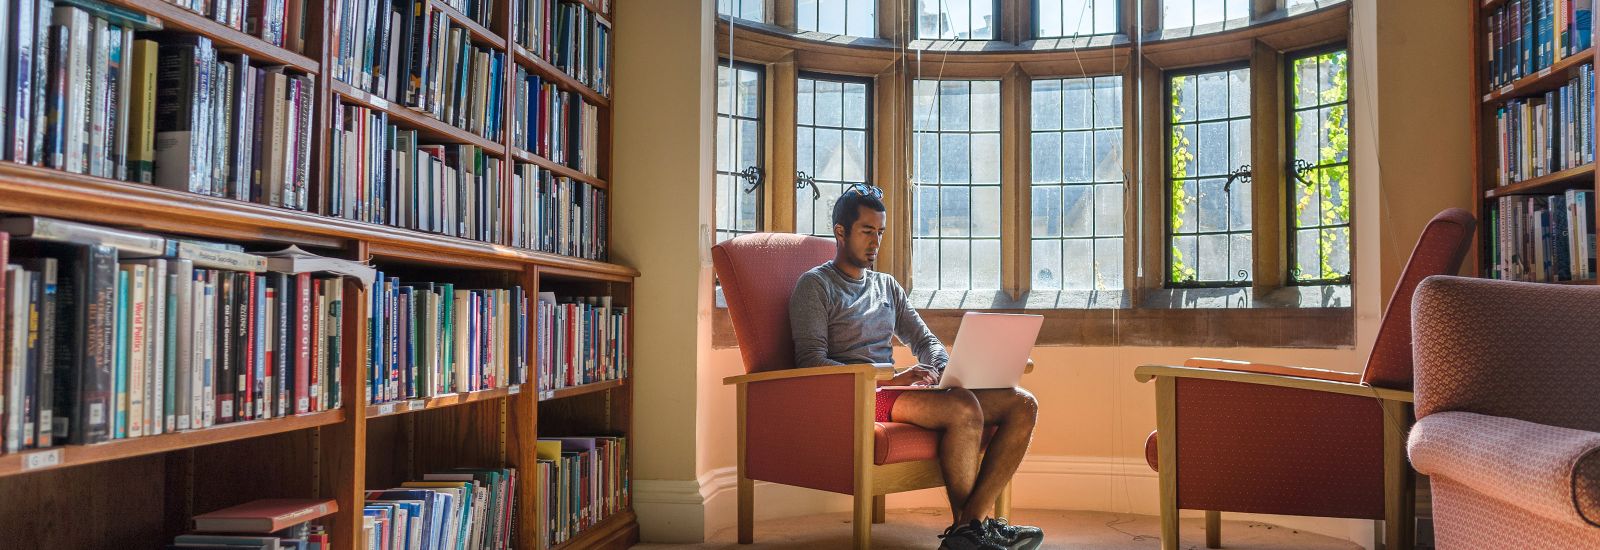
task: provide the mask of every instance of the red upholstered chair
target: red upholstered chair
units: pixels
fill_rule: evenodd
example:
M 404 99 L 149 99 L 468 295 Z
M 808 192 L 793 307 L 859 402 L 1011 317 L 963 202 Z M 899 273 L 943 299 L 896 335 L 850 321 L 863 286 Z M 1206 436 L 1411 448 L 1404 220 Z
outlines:
M 753 483 L 757 480 L 854 495 L 854 547 L 870 547 L 870 524 L 883 522 L 885 494 L 943 486 L 937 459 L 938 433 L 903 423 L 874 423 L 875 382 L 893 377 L 893 369 L 865 364 L 796 369 L 788 312 L 789 299 L 800 274 L 835 257 L 833 240 L 792 234 L 761 233 L 739 236 L 712 247 L 714 269 L 721 284 L 748 374 L 726 378 L 724 384 L 737 386 L 738 430 L 738 537 L 741 545 L 753 542 Z M 996 502 L 996 514 L 1003 517 L 1009 513 L 1009 485 Z
M 1163 549 L 1178 548 L 1178 509 L 1206 510 L 1207 547 L 1220 548 L 1220 511 L 1384 520 L 1387 548 L 1411 548 L 1413 514 L 1411 478 L 1405 456 L 1405 435 L 1410 424 L 1412 393 L 1411 305 L 1415 287 L 1427 276 L 1457 273 L 1472 237 L 1476 221 L 1464 209 L 1448 209 L 1435 216 L 1424 228 L 1385 311 L 1372 352 L 1360 374 L 1212 359 L 1191 359 L 1182 366 L 1140 366 L 1135 378 L 1157 383 L 1157 430 L 1146 440 L 1146 459 L 1159 473 Z

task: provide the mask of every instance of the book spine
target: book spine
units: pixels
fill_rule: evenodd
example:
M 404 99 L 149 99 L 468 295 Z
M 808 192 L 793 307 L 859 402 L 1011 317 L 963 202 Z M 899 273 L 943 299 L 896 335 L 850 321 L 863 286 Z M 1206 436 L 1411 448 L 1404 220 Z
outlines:
M 293 348 L 295 352 L 294 399 L 296 413 L 305 413 L 310 411 L 310 396 L 312 329 L 311 321 L 312 309 L 312 286 L 309 272 L 298 275 L 295 287 L 297 294 L 294 311 L 296 312 L 297 337 Z
M 54 385 L 57 342 L 58 304 L 58 261 L 54 258 L 43 258 L 38 260 L 41 288 L 40 315 L 38 321 L 40 336 L 38 344 L 38 372 L 35 384 L 38 408 L 35 439 L 38 447 L 47 448 L 54 444 L 53 432 L 54 418 Z M 5 238 L 0 235 L 0 242 Z

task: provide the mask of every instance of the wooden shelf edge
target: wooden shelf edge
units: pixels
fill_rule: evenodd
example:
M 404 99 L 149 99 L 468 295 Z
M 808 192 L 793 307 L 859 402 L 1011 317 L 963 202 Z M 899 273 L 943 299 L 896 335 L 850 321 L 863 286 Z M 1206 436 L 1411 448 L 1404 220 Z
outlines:
M 625 386 L 627 378 L 598 382 L 538 392 L 538 401 L 542 402 L 556 400 L 605 391 Z
M 389 101 L 358 89 L 344 82 L 335 80 L 330 82 L 332 91 L 347 102 L 354 103 L 366 108 L 382 111 L 389 114 L 391 121 L 401 126 L 429 133 L 430 137 L 443 139 L 449 141 L 477 146 L 487 154 L 499 158 L 504 158 L 504 145 L 498 142 L 437 119 L 431 115 Z
M 241 240 L 260 239 L 337 247 L 346 239 L 364 240 L 379 247 L 405 248 L 433 253 L 432 260 L 449 266 L 447 254 L 536 265 L 575 272 L 630 279 L 639 275 L 638 270 L 622 265 L 428 233 L 264 205 L 7 162 L 0 162 L 0 195 L 7 198 L 0 211 L 19 214 L 31 214 L 156 231 Z
M 1538 177 L 1486 190 L 1484 194 L 1486 199 L 1492 199 L 1504 196 L 1515 195 L 1535 194 L 1555 190 L 1565 190 L 1568 184 L 1587 177 L 1592 179 L 1596 169 L 1595 163 L 1589 163 L 1583 165 Z
M 481 42 L 487 42 L 489 46 L 502 51 L 505 49 L 506 40 L 465 14 L 439 0 L 429 0 L 429 5 L 443 13 L 457 25 L 466 29 L 470 35 L 476 38 Z
M 637 528 L 636 516 L 631 507 L 618 512 L 587 529 L 581 531 L 572 538 L 560 544 L 553 546 L 548 550 L 571 550 L 597 548 L 625 548 L 637 541 Z
M 1483 96 L 1482 101 L 1486 104 L 1493 104 L 1498 102 L 1522 97 L 1532 93 L 1554 88 L 1567 81 L 1565 74 L 1575 67 L 1593 62 L 1596 50 L 1592 47 L 1560 60 L 1548 67 L 1541 69 L 1533 74 L 1522 77 L 1508 84 L 1499 87 Z
M 119 440 L 90 445 L 68 445 L 48 449 L 34 450 L 0 456 L 0 477 L 37 472 L 135 457 L 246 439 L 335 424 L 345 421 L 345 413 L 343 408 L 285 417 L 223 424 L 210 428 Z
M 224 50 L 236 50 L 249 54 L 252 58 L 288 66 L 310 74 L 320 73 L 320 63 L 306 56 L 269 43 L 257 37 L 215 21 L 198 13 L 190 11 L 164 0 L 107 0 L 112 4 L 154 16 L 161 19 L 165 28 L 190 32 L 207 36 Z
M 609 189 L 607 181 L 553 161 L 529 151 L 516 147 L 511 147 L 513 159 L 521 162 L 535 164 L 550 170 L 558 175 L 584 182 L 601 189 Z
M 425 410 L 434 410 L 472 403 L 498 399 L 521 393 L 520 386 L 510 387 L 451 394 L 429 398 L 393 401 L 386 403 L 365 405 L 365 414 L 367 419 L 398 415 Z
M 512 43 L 511 48 L 514 59 L 525 67 L 556 83 L 558 87 L 579 93 L 588 102 L 602 108 L 610 108 L 610 99 L 578 81 L 546 60 L 534 54 L 519 44 Z

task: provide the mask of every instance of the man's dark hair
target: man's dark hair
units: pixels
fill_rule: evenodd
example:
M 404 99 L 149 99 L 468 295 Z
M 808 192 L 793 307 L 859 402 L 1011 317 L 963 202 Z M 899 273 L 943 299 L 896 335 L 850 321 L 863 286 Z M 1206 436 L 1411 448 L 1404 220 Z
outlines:
M 835 225 L 843 226 L 848 233 L 860 216 L 860 207 L 864 206 L 872 209 L 877 212 L 885 212 L 886 208 L 881 200 L 872 196 L 854 192 L 845 192 L 835 203 L 832 215 L 832 220 Z

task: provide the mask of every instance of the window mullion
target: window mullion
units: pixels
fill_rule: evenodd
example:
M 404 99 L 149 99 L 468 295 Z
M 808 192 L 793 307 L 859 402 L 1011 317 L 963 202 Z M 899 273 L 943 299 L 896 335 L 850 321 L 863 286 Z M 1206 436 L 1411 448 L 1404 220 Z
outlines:
M 1001 220 L 1002 286 L 1014 299 L 1026 294 L 1031 288 L 1031 241 L 1030 236 L 1031 194 L 1028 186 L 1031 147 L 1023 144 L 1031 142 L 1030 111 L 1031 79 L 1014 65 L 1001 81 Z
M 796 0 L 744 0 L 747 1 L 760 1 L 765 2 L 765 6 L 770 20 L 774 25 L 791 30 L 797 27 L 796 7 L 797 3 Z
M 794 232 L 796 228 L 795 206 L 796 154 L 796 90 L 797 74 L 794 55 L 791 51 L 784 59 L 769 66 L 767 73 L 768 98 L 768 146 L 765 152 L 769 167 L 765 185 L 764 218 L 766 222 L 765 230 L 775 232 Z
M 1253 288 L 1255 296 L 1259 297 L 1284 286 L 1287 269 L 1284 259 L 1287 248 L 1287 237 L 1283 177 L 1284 125 L 1281 118 L 1285 104 L 1284 99 L 1281 55 L 1272 48 L 1258 41 L 1254 45 L 1251 61 L 1252 113 L 1252 202 Z

